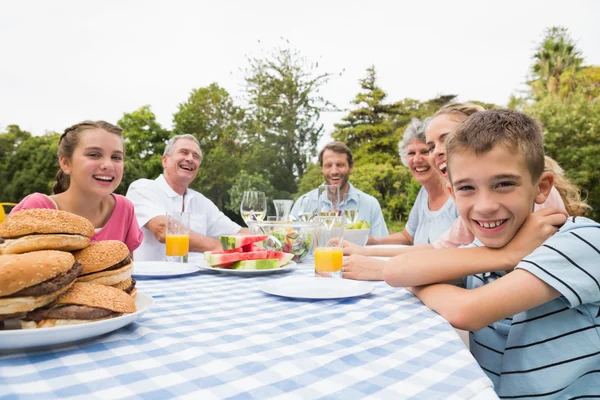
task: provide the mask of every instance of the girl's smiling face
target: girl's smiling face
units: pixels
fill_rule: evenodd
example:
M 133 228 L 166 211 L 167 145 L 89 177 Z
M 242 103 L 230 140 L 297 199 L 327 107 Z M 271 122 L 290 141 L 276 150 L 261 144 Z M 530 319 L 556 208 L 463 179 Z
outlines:
M 440 173 L 446 182 L 448 181 L 448 177 L 446 161 L 446 153 L 445 142 L 448 136 L 453 133 L 459 123 L 466 119 L 466 116 L 461 116 L 453 114 L 442 114 L 433 118 L 427 125 L 425 134 L 429 151 L 430 165 Z
M 122 180 L 124 163 L 124 146 L 123 139 L 117 135 L 100 128 L 93 128 L 81 132 L 77 145 L 70 160 L 66 157 L 60 157 L 59 162 L 64 173 L 70 176 L 70 186 L 80 191 L 91 192 L 98 196 L 105 196 L 111 194 L 118 187 Z

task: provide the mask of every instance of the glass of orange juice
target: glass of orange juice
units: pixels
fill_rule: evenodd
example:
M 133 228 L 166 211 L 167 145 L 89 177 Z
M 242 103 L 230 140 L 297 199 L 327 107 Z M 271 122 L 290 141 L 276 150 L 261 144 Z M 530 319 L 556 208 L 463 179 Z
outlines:
M 316 247 L 314 251 L 315 276 L 321 277 L 338 278 L 342 277 L 343 240 L 344 226 L 344 218 L 341 216 L 334 216 L 330 215 L 326 216 L 321 215 L 316 218 L 319 224 L 316 233 Z
M 179 262 L 188 263 L 190 223 L 190 213 L 185 212 L 166 213 L 166 261 Z

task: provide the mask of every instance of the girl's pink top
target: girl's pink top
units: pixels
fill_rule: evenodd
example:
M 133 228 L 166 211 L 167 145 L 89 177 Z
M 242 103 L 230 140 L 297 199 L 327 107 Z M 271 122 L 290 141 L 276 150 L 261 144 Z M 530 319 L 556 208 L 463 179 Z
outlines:
M 459 247 L 462 245 L 468 245 L 474 241 L 474 236 L 468 228 L 461 217 L 459 217 L 454 222 L 448 231 L 447 231 L 436 241 L 431 244 L 435 248 L 454 248 Z M 545 208 L 553 207 L 567 211 L 564 203 L 557 189 L 553 187 L 545 203 L 541 205 L 535 204 L 534 212 Z
M 118 240 L 124 242 L 127 246 L 131 253 L 140 246 L 143 238 L 143 234 L 136 219 L 132 202 L 123 196 L 116 194 L 112 194 L 115 200 L 115 205 L 112 213 L 106 224 L 101 228 L 96 231 L 90 242 L 109 240 Z M 39 193 L 33 193 L 22 200 L 18 205 L 13 208 L 12 213 L 25 209 L 41 208 L 58 209 L 55 203 L 49 196 Z

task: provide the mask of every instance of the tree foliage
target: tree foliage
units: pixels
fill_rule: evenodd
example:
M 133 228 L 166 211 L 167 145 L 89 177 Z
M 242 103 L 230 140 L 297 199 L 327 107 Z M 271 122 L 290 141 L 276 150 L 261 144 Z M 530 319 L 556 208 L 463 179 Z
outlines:
M 0 134 L 0 148 L 2 153 L 1 178 L 3 183 L 0 189 L 0 194 L 2 201 L 17 202 L 29 194 L 35 192 L 50 194 L 58 168 L 57 155 L 56 157 L 59 134 L 51 133 L 40 136 L 32 136 L 29 132 L 23 131 L 16 125 L 11 125 L 6 133 Z
M 316 154 L 316 147 L 323 130 L 323 125 L 319 120 L 321 112 L 332 105 L 319 94 L 319 88 L 327 82 L 331 74 L 318 71 L 318 63 L 310 61 L 304 57 L 296 50 L 285 47 L 276 49 L 260 58 L 253 57 L 248 60 L 249 65 L 245 71 L 246 91 L 250 130 L 254 135 L 250 137 L 256 151 L 261 148 L 262 157 L 255 159 L 269 175 L 269 179 L 278 190 L 290 194 L 295 192 L 297 179 L 304 175 L 308 163 Z
M 246 139 L 244 135 L 244 110 L 235 104 L 227 91 L 214 82 L 207 87 L 193 90 L 187 101 L 179 105 L 179 109 L 174 116 L 174 134 L 192 134 L 198 139 L 204 156 L 197 179 L 193 182 L 192 187 L 213 199 L 219 208 L 223 209 L 228 197 L 228 193 L 238 172 L 243 165 L 243 147 L 242 142 Z
M 122 118 L 118 121 L 118 125 L 122 128 L 125 139 L 126 153 L 123 179 L 117 191 L 122 194 L 126 193 L 127 189 L 132 182 L 141 178 L 153 179 L 162 173 L 162 155 L 164 151 L 166 142 L 169 138 L 171 134 L 167 129 L 162 128 L 156 120 L 155 114 L 151 111 L 150 106 L 144 106 L 139 109 L 131 113 L 125 113 Z
M 600 218 L 600 172 L 596 167 L 596 160 L 600 159 L 600 67 L 583 65 L 584 58 L 566 29 L 559 27 L 553 27 L 546 30 L 544 38 L 536 50 L 531 72 L 535 79 L 529 82 L 531 101 L 520 101 L 520 108 L 525 112 L 540 119 L 543 125 L 545 134 L 544 141 L 546 152 L 560 164 L 569 178 L 580 187 L 588 202 L 594 208 L 588 215 L 595 219 Z

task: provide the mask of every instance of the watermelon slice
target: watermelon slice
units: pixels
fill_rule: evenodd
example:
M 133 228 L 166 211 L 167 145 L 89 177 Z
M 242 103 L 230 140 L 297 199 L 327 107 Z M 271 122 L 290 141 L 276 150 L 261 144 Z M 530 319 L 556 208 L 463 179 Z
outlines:
M 205 261 L 209 262 L 209 258 L 211 254 L 222 254 L 235 253 L 239 253 L 243 251 L 241 247 L 240 248 L 236 248 L 231 250 L 219 251 L 206 251 L 203 253 Z
M 227 267 L 231 266 L 235 262 L 241 260 L 240 255 L 242 253 L 228 253 L 214 254 L 214 252 L 208 256 L 208 263 L 213 267 Z
M 279 268 L 279 259 L 261 259 L 259 260 L 251 260 L 239 261 L 233 264 L 232 268 L 239 270 L 259 270 L 274 269 Z
M 209 257 L 209 264 L 214 267 L 225 267 L 229 266 L 233 263 L 238 261 L 247 260 L 258 260 L 267 258 L 267 251 L 263 249 L 262 251 L 258 251 L 245 253 L 236 252 L 230 253 L 224 253 L 218 254 L 212 253 Z
M 281 267 L 287 264 L 292 260 L 295 255 L 290 253 L 286 253 L 273 250 L 269 250 L 268 252 L 267 250 L 267 257 L 265 258 L 272 259 L 278 259 L 280 266 Z
M 220 244 L 224 250 L 230 250 L 238 248 L 268 239 L 268 235 L 248 235 L 234 235 L 220 236 Z
M 265 251 L 265 248 L 262 247 L 257 245 L 256 243 L 252 243 L 248 245 L 245 245 L 240 248 L 242 252 L 261 251 Z

